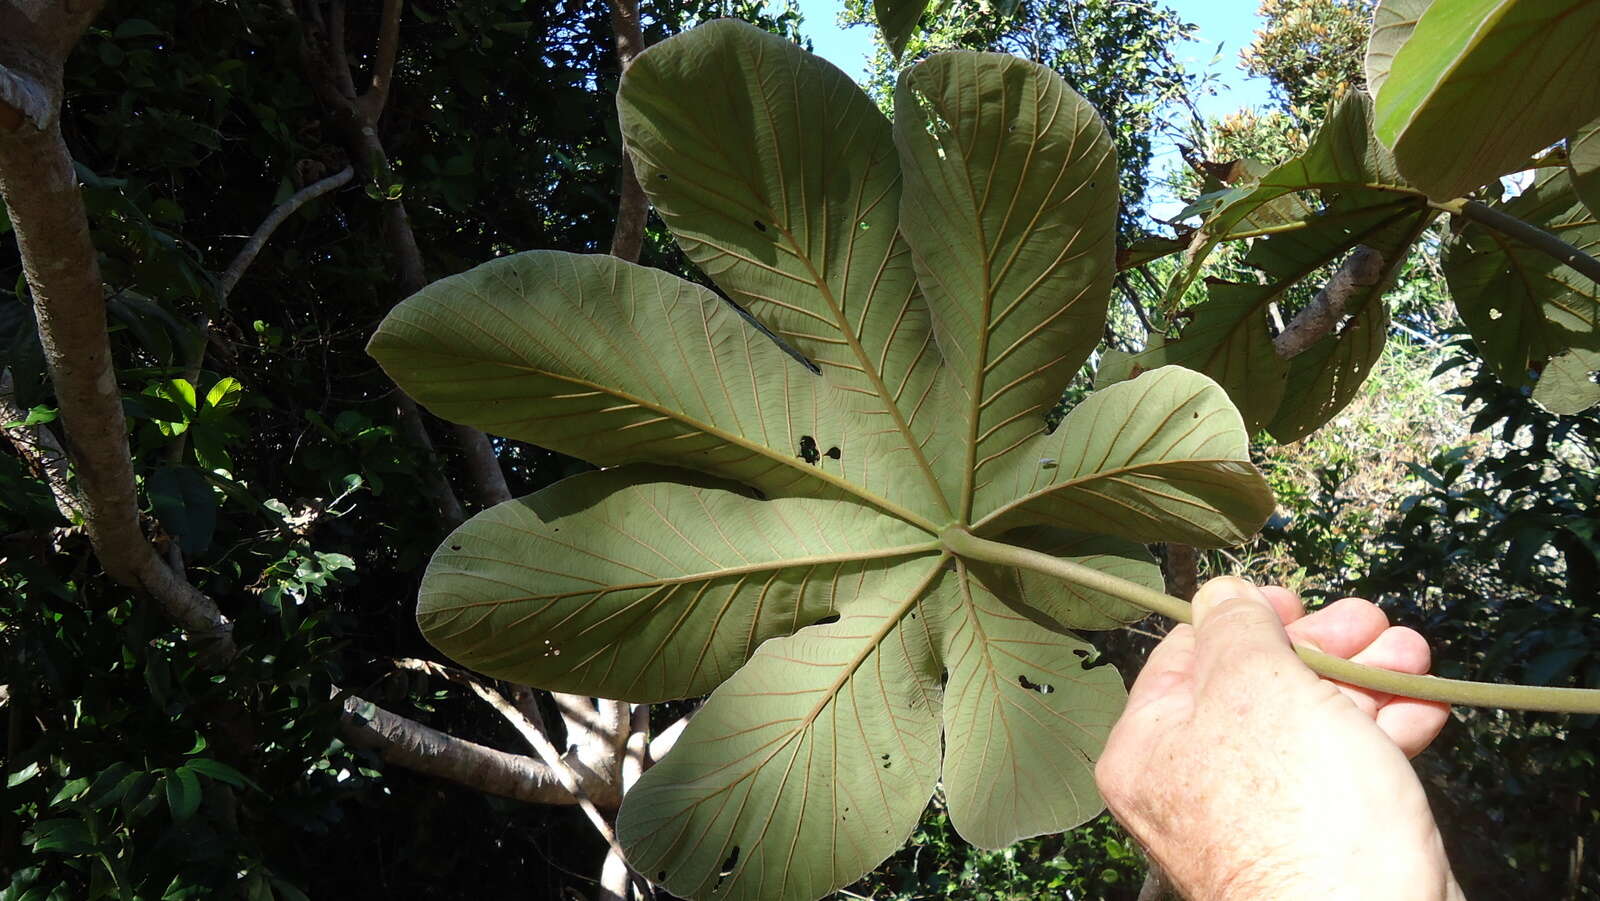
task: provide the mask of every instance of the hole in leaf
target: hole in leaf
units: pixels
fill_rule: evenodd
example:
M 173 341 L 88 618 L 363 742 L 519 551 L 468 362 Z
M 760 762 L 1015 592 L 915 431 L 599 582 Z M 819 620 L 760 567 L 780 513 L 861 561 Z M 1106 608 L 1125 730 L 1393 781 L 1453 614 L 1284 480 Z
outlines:
M 1503 314 L 1498 308 L 1491 308 L 1489 311 L 1489 318 L 1492 320 L 1498 320 L 1502 318 Z
M 450 549 L 453 551 L 458 551 L 462 550 L 462 546 L 458 544 L 450 545 Z
M 826 452 L 826 456 L 834 460 L 840 460 L 842 456 L 841 449 L 837 446 L 833 446 Z
M 664 882 L 668 876 L 667 871 L 663 870 L 658 872 L 656 882 Z
M 665 173 L 658 174 L 658 179 L 665 181 L 669 179 L 669 176 Z
M 1192 418 L 1197 419 L 1199 418 L 1199 414 L 1196 410 L 1196 412 L 1194 412 Z
M 1044 683 L 1035 683 L 1030 680 L 1024 675 L 1019 675 L 1018 680 L 1022 688 L 1042 694 L 1049 694 L 1055 691 L 1054 686 Z
M 765 225 L 759 220 L 754 220 L 753 224 L 758 231 L 764 232 L 767 230 Z
M 881 755 L 880 759 L 886 761 L 890 759 L 890 755 L 887 753 Z
M 805 462 L 814 465 L 818 463 L 821 457 L 821 453 L 813 436 L 807 435 L 801 435 L 797 456 Z
M 1085 659 L 1090 656 L 1090 652 L 1081 648 L 1075 648 L 1072 652 L 1081 659 Z
M 837 614 L 830 614 L 819 619 L 813 622 L 812 625 L 823 625 L 835 623 L 839 622 L 840 616 Z
M 713 889 L 713 892 L 720 890 L 722 883 L 728 876 L 732 874 L 737 865 L 740 853 L 740 847 L 735 845 L 719 870 L 719 878 Z

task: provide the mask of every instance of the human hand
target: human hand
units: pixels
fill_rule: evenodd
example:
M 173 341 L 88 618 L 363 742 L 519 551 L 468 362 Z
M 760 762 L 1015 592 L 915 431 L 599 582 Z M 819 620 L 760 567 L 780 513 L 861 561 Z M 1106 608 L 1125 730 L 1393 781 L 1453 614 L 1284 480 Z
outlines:
M 1314 898 L 1407 899 L 1460 898 L 1427 799 L 1408 761 L 1436 737 L 1449 715 L 1446 705 L 1391 696 L 1324 680 L 1299 661 L 1290 641 L 1387 670 L 1425 674 L 1431 661 L 1427 642 L 1413 630 L 1390 626 L 1381 610 L 1367 601 L 1347 598 L 1307 616 L 1297 596 L 1281 587 L 1258 588 L 1238 578 L 1209 581 L 1194 597 L 1195 626 L 1178 625 L 1152 653 L 1137 679 L 1095 770 L 1107 806 L 1141 843 L 1184 897 L 1194 900 Z

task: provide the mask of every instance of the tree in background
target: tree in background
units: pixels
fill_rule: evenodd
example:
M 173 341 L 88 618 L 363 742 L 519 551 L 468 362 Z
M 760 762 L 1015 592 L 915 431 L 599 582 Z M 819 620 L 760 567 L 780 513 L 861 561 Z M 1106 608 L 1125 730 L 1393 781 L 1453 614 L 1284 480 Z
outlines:
M 1371 27 L 1372 3 L 1367 0 L 1264 0 L 1257 11 L 1263 22 L 1252 43 L 1241 52 L 1242 68 L 1250 74 L 1267 78 L 1281 102 L 1302 123 L 1322 120 L 1340 96 L 1365 87 L 1363 60 Z
M 1 236 L 0 346 L 0 742 L 0 889 L 10 897 L 359 897 L 381 889 L 428 897 L 594 894 L 608 848 L 577 807 L 585 798 L 604 821 L 620 797 L 625 739 L 641 742 L 649 725 L 623 707 L 474 680 L 429 662 L 410 607 L 427 554 L 466 512 L 569 474 L 582 465 L 520 442 L 494 442 L 422 415 L 362 354 L 367 335 L 392 304 L 428 277 L 527 246 L 640 253 L 652 264 L 682 270 L 681 258 L 634 209 L 631 251 L 616 244 L 624 175 L 613 98 L 621 63 L 644 40 L 659 40 L 709 18 L 733 14 L 794 38 L 793 7 L 710 0 L 653 2 L 628 37 L 632 4 L 495 2 L 199 4 L 181 2 L 77 8 L 75 22 L 0 10 L 0 137 L 8 180 Z M 25 237 L 75 261 L 72 292 L 33 295 L 23 274 Z M 81 468 L 68 472 L 58 401 L 73 390 L 94 398 L 101 415 L 72 425 Z M 47 379 L 45 349 L 92 338 L 100 308 L 111 324 L 98 352 L 73 354 Z M 111 486 L 115 506 L 88 510 L 81 499 Z M 657 710 L 659 731 L 685 711 Z M 179 623 L 213 639 L 186 642 Z
M 929 10 L 898 63 L 877 35 L 865 87 L 886 109 L 898 69 L 930 54 L 953 49 L 984 50 L 1011 53 L 1054 69 L 1101 113 L 1112 133 L 1117 152 L 1123 203 L 1121 221 L 1125 234 L 1132 234 L 1144 212 L 1150 180 L 1148 172 L 1154 147 L 1160 135 L 1177 133 L 1172 120 L 1196 116 L 1188 102 L 1200 83 L 1173 55 L 1179 46 L 1192 38 L 1195 28 L 1167 6 L 1153 0 L 1022 0 L 1010 14 L 1000 14 L 988 0 L 954 0 Z M 843 20 L 863 27 L 873 22 L 869 0 L 846 0 Z

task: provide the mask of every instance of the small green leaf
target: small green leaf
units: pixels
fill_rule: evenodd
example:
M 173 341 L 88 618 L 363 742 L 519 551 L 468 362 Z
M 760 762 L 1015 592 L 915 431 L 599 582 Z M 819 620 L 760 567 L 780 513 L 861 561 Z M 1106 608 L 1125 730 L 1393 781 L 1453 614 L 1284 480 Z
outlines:
M 41 771 L 41 765 L 36 761 L 30 763 L 18 770 L 7 775 L 6 782 L 6 788 L 13 788 L 24 783 L 38 775 Z
M 49 851 L 67 855 L 83 854 L 91 850 L 93 846 L 87 826 L 82 820 L 60 818 L 39 821 L 23 833 L 23 842 L 31 847 L 36 854 Z
M 49 801 L 49 806 L 54 807 L 68 801 L 74 800 L 86 793 L 90 786 L 90 780 L 86 778 L 76 778 L 65 783 Z
M 250 788 L 260 791 L 260 787 L 231 766 L 210 758 L 195 758 L 186 762 L 185 767 L 194 772 L 238 788 Z
M 242 398 L 242 387 L 238 380 L 231 377 L 225 377 L 217 382 L 208 392 L 205 399 L 206 408 L 221 413 L 225 413 L 235 409 Z
M 164 781 L 168 806 L 174 819 L 180 822 L 187 821 L 197 812 L 202 799 L 202 793 L 196 774 L 186 766 L 171 770 Z

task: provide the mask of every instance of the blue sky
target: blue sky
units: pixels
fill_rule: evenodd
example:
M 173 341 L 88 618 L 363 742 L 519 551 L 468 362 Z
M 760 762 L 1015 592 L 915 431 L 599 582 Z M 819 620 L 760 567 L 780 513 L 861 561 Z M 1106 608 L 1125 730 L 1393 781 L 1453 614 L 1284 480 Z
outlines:
M 1238 67 L 1239 51 L 1250 42 L 1260 20 L 1256 12 L 1258 0 L 1165 0 L 1183 19 L 1198 26 L 1196 40 L 1174 50 L 1177 56 L 1191 71 L 1216 73 L 1216 95 L 1197 98 L 1198 107 L 1208 116 L 1223 115 L 1245 105 L 1262 106 L 1269 102 L 1268 84 L 1264 79 L 1249 77 Z M 797 0 L 804 17 L 802 32 L 813 41 L 815 51 L 857 79 L 863 78 L 872 47 L 872 29 L 865 26 L 840 27 L 837 22 L 843 0 Z M 1158 147 L 1152 169 L 1159 171 L 1177 159 L 1176 149 L 1168 144 Z M 1168 204 L 1158 203 L 1153 211 L 1160 215 Z

